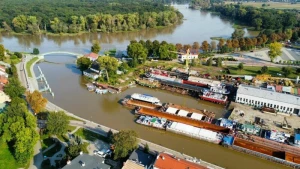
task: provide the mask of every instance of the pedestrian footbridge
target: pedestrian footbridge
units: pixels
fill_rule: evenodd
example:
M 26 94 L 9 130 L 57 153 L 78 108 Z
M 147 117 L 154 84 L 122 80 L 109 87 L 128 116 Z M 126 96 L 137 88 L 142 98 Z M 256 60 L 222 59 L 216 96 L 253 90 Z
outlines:
M 52 52 L 48 52 L 40 54 L 40 56 L 44 57 L 45 55 L 58 54 L 63 54 L 72 55 L 76 57 L 77 58 L 79 58 L 83 56 L 83 54 L 71 52 L 65 51 L 54 51 Z

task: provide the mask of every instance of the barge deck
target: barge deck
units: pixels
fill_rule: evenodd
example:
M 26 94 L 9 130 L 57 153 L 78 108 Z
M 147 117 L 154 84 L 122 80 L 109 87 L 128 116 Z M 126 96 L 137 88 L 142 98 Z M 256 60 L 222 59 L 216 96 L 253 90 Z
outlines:
M 210 130 L 212 131 L 226 133 L 228 134 L 230 131 L 230 129 L 223 127 L 219 126 L 209 123 L 198 120 L 196 120 L 189 118 L 172 114 L 171 114 L 160 112 L 157 110 L 146 108 L 138 108 L 140 109 L 136 110 L 136 113 L 146 115 L 158 117 L 167 119 L 168 120 L 181 123 L 187 124 L 192 126 Z

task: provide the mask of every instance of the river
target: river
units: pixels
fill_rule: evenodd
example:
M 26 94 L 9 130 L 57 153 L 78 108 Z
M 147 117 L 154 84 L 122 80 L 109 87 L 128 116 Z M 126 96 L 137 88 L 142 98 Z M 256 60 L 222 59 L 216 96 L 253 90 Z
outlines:
M 46 62 L 39 63 L 33 68 L 38 76 L 37 65 L 40 66 L 55 95 L 54 98 L 48 94 L 44 94 L 50 101 L 76 115 L 118 130 L 123 129 L 133 129 L 138 132 L 139 136 L 144 139 L 178 151 L 193 156 L 229 169 L 282 169 L 286 167 L 245 154 L 241 153 L 206 142 L 175 134 L 154 129 L 139 125 L 134 122 L 134 116 L 129 109 L 122 107 L 119 103 L 120 99 L 135 92 L 140 93 L 147 93 L 157 97 L 163 102 L 170 102 L 195 108 L 204 109 L 215 112 L 218 117 L 222 117 L 225 113 L 224 107 L 204 101 L 200 101 L 190 97 L 179 95 L 164 91 L 138 87 L 129 89 L 119 94 L 98 95 L 87 91 L 85 87 L 85 81 L 81 76 L 81 72 L 75 68 L 75 56 L 57 54 L 59 55 L 45 55 Z M 233 31 L 232 24 L 219 18 L 218 16 L 214 16 L 207 12 L 201 12 L 194 10 L 187 9 L 186 6 L 176 6 L 183 14 L 186 17 L 182 24 L 166 28 L 158 29 L 145 30 L 134 32 L 113 33 L 85 34 L 74 36 L 50 36 L 46 35 L 32 36 L 4 34 L 0 37 L 1 42 L 7 48 L 14 51 L 30 51 L 36 46 L 41 52 L 62 51 L 69 51 L 81 53 L 88 53 L 93 40 L 99 40 L 103 49 L 114 48 L 121 49 L 125 49 L 130 40 L 149 39 L 165 40 L 174 43 L 191 44 L 195 41 L 201 42 L 207 40 L 211 37 L 221 36 L 226 37 L 230 36 Z

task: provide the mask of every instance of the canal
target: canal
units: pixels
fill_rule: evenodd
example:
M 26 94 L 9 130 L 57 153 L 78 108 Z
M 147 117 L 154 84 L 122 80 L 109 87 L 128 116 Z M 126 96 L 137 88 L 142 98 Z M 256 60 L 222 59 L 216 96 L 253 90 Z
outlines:
M 230 169 L 251 169 L 255 168 L 268 169 L 278 169 L 286 167 L 248 155 L 237 152 L 217 145 L 202 141 L 179 135 L 139 125 L 134 122 L 134 116 L 129 109 L 124 108 L 119 102 L 124 97 L 133 93 L 147 93 L 159 98 L 163 102 L 170 102 L 195 108 L 204 109 L 215 112 L 217 117 L 222 117 L 225 113 L 224 106 L 213 104 L 208 102 L 197 100 L 188 96 L 177 95 L 166 91 L 149 89 L 141 87 L 131 88 L 119 94 L 98 95 L 92 92 L 88 92 L 85 86 L 85 82 L 75 64 L 75 57 L 68 55 L 45 55 L 45 62 L 38 63 L 34 68 L 36 75 L 38 75 L 37 66 L 40 66 L 47 79 L 51 88 L 55 95 L 54 99 L 50 94 L 43 94 L 50 101 L 72 113 L 89 120 L 118 130 L 125 129 L 132 129 L 138 132 L 139 136 L 144 139 L 155 143 L 178 151 Z

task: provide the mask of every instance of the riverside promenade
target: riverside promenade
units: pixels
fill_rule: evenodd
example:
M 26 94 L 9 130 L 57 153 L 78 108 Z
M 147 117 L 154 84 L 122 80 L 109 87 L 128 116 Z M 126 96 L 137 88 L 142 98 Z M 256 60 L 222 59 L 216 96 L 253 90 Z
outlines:
M 118 131 L 112 128 L 107 127 L 100 124 L 95 123 L 73 114 L 54 104 L 48 101 L 47 106 L 46 104 L 46 109 L 50 111 L 64 111 L 67 115 L 76 119 L 80 120 L 82 121 L 71 120 L 70 125 L 77 126 L 81 127 L 102 135 L 107 137 L 107 131 L 111 131 L 114 133 L 118 132 Z M 28 77 L 28 73 L 26 69 L 26 63 L 32 59 L 32 56 L 27 55 L 20 64 L 17 65 L 18 72 L 19 74 L 19 78 L 24 87 L 31 92 L 39 89 L 35 74 L 33 70 L 33 67 L 35 63 L 44 58 L 43 56 L 38 56 L 39 58 L 31 65 L 30 69 L 32 76 L 33 77 Z M 172 154 L 178 157 L 183 158 L 187 160 L 192 162 L 196 162 L 210 169 L 225 169 L 223 168 L 218 166 L 202 160 L 200 159 L 196 159 L 196 158 L 170 149 L 156 144 L 145 140 L 140 138 L 138 138 L 140 147 L 144 147 L 147 143 L 150 149 L 150 150 L 155 151 L 158 153 L 163 152 L 167 152 Z

